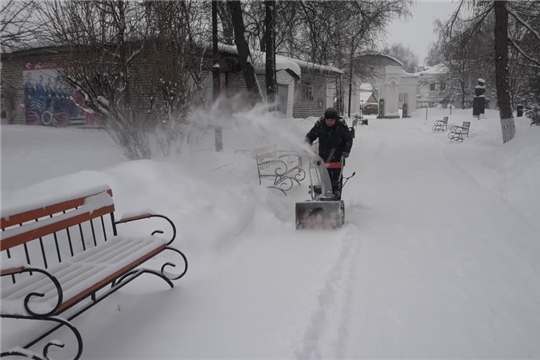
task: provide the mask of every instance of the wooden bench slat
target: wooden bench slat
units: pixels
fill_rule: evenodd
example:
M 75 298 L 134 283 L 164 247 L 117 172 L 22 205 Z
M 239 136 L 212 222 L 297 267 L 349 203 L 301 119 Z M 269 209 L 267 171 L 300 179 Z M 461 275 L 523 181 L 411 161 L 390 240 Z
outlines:
M 66 301 L 59 307 L 57 313 L 61 313 L 82 299 L 88 296 L 93 293 L 122 275 L 131 269 L 136 267 L 154 256 L 165 249 L 166 245 L 163 245 L 148 253 L 137 260 L 123 267 L 123 268 L 99 282 Z
M 51 215 L 79 207 L 84 205 L 87 198 L 91 196 L 100 194 L 101 192 L 87 195 L 83 197 L 54 204 L 37 209 L 35 209 L 17 214 L 11 215 L 8 217 L 4 217 L 0 219 L 0 227 L 3 229 L 16 225 Z M 106 191 L 112 198 L 113 194 L 111 189 Z
M 130 238 L 121 237 L 88 249 L 47 270 L 50 274 L 56 277 L 63 290 L 64 300 L 69 305 L 63 305 L 63 310 L 84 297 L 88 289 L 95 290 L 96 284 L 100 284 L 111 277 L 120 277 L 122 273 L 143 262 L 163 250 L 166 246 L 165 240 L 151 236 L 144 238 Z M 39 274 L 22 279 L 2 292 L 1 297 L 2 301 L 14 302 L 14 304 L 22 304 L 24 298 L 30 291 L 44 294 L 37 302 L 53 306 L 56 300 L 56 291 L 52 282 Z
M 54 222 L 52 224 L 43 226 L 13 236 L 9 236 L 9 232 L 12 230 L 18 230 L 18 228 L 7 230 L 2 233 L 3 237 L 0 241 L 0 251 L 2 251 L 27 242 L 79 224 L 104 215 L 114 212 L 114 205 L 110 205 L 96 210 L 92 212 L 87 212 L 76 216 L 68 217 L 67 219 Z M 48 219 L 43 221 L 44 222 L 50 219 Z M 70 215 L 68 213 L 64 215 Z

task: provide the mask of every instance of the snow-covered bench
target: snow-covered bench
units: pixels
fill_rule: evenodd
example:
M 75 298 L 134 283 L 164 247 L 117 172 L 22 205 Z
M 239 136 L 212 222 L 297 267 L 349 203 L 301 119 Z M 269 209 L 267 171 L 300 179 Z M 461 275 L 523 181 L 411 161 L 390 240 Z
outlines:
M 59 328 L 66 327 L 72 331 L 78 343 L 73 359 L 77 359 L 82 355 L 83 345 L 81 334 L 70 321 L 144 273 L 154 274 L 162 279 L 173 288 L 172 280 L 180 279 L 186 273 L 188 265 L 185 255 L 178 250 L 169 246 L 177 236 L 174 223 L 165 216 L 148 213 L 127 216 L 119 220 L 115 219 L 112 192 L 107 186 L 98 186 L 69 194 L 59 194 L 56 200 L 22 201 L 18 204 L 2 208 L 0 248 L 1 252 L 1 318 L 38 320 L 53 324 L 46 331 L 27 343 L 15 348 L 2 352 L 1 356 L 23 356 L 46 359 L 50 346 L 64 347 L 57 341 L 51 341 L 45 346 L 42 356 L 31 352 L 30 348 Z M 118 225 L 146 218 L 156 218 L 169 224 L 170 239 L 153 236 L 164 232 L 157 229 L 151 235 L 138 237 L 118 235 Z M 159 269 L 142 268 L 138 266 L 167 249 L 179 255 L 183 265 L 175 275 L 167 271 L 167 267 L 176 267 L 173 263 L 166 261 Z
M 300 181 L 304 180 L 306 176 L 305 172 L 302 168 L 302 160 L 301 156 L 298 152 L 286 150 L 278 150 L 275 145 L 257 147 L 254 152 L 254 156 L 256 160 L 259 182 L 261 186 L 263 179 L 267 178 L 271 179 L 272 183 L 268 188 L 274 188 L 283 192 L 284 194 L 294 186 L 294 183 L 300 184 Z
M 451 127 L 450 132 L 448 135 L 448 139 L 455 141 L 463 141 L 465 135 L 468 138 L 470 127 L 470 122 L 466 122 L 464 121 L 462 126 L 455 126 Z
M 446 116 L 442 119 L 444 120 L 435 120 L 432 129 L 437 132 L 447 131 L 448 120 L 448 116 Z
M 350 130 L 354 131 L 354 129 L 358 124 L 363 125 L 368 125 L 368 119 L 364 118 L 359 115 L 355 115 L 355 119 L 353 119 L 352 123 L 352 127 L 350 127 Z

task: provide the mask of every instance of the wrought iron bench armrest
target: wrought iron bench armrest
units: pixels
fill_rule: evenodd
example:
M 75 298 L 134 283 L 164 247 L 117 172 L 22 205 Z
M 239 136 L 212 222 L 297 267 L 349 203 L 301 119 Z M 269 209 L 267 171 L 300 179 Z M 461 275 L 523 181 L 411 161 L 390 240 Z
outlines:
M 172 238 L 167 242 L 167 246 L 171 244 L 175 240 L 176 236 L 176 227 L 172 221 L 167 217 L 163 215 L 147 213 L 143 213 L 145 214 L 132 215 L 124 217 L 119 220 L 114 222 L 115 229 L 117 225 L 126 223 L 143 219 L 146 219 L 154 217 L 161 218 L 168 222 L 172 229 Z M 156 230 L 151 233 L 150 235 L 161 234 L 165 233 L 161 230 Z M 115 236 L 117 235 L 115 230 Z
M 38 313 L 30 309 L 29 304 L 30 300 L 35 297 L 44 297 L 45 294 L 38 292 L 33 291 L 25 296 L 23 304 L 25 311 L 33 317 L 37 318 L 41 318 L 48 317 L 56 313 L 58 309 L 59 309 L 63 302 L 63 291 L 62 287 L 60 283 L 55 276 L 48 272 L 42 269 L 38 268 L 24 266 L 24 267 L 15 268 L 2 270 L 1 276 L 6 276 L 27 273 L 34 273 L 32 272 L 40 273 L 44 275 L 51 280 L 55 287 L 57 294 L 57 301 L 53 308 L 47 312 L 43 313 Z M 10 315 L 6 313 L 2 313 L 3 316 Z
M 1 270 L 0 271 L 0 276 L 5 276 L 18 274 L 22 273 L 25 268 L 24 266 L 19 266 L 17 267 L 5 268 Z

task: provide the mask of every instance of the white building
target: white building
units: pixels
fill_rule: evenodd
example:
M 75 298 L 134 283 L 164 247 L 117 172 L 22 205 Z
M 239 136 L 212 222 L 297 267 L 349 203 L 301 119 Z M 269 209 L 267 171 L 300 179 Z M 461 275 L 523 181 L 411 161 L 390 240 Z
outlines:
M 351 104 L 351 113 L 357 112 L 360 107 L 362 100 L 366 101 L 373 92 L 374 97 L 379 101 L 379 117 L 384 118 L 397 118 L 401 117 L 404 106 L 408 115 L 415 111 L 417 107 L 416 98 L 417 100 L 418 75 L 405 72 L 402 68 L 402 63 L 394 58 L 386 55 L 377 54 L 379 55 L 366 55 L 360 60 L 363 66 L 367 66 L 372 75 L 371 86 L 369 90 L 360 79 L 354 79 Z M 348 104 L 348 99 L 345 99 L 345 104 Z M 344 94 L 347 98 L 348 93 Z
M 418 95 L 417 102 L 419 108 L 434 107 L 451 103 L 453 100 L 450 95 L 450 86 L 446 83 L 445 79 L 447 76 L 448 70 L 444 64 L 440 64 L 430 67 L 423 66 L 418 68 L 419 72 L 416 74 L 419 76 L 418 85 Z
M 458 108 L 464 107 L 472 107 L 474 95 L 474 89 L 477 84 L 477 79 L 472 80 L 466 85 L 465 104 L 462 104 L 462 100 L 458 90 L 460 81 L 452 76 L 445 64 L 439 64 L 430 67 L 424 66 L 417 67 L 419 71 L 418 92 L 418 98 L 417 100 L 419 108 L 434 107 L 445 107 L 451 105 Z M 486 98 L 486 108 L 496 109 L 496 101 L 490 100 L 491 94 L 489 91 L 485 96 Z

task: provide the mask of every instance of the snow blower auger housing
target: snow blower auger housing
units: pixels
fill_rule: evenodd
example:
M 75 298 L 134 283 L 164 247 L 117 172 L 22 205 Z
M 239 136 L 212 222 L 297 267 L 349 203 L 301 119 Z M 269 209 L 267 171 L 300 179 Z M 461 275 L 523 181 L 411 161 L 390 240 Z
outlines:
M 296 219 L 296 229 L 332 229 L 339 228 L 344 224 L 345 218 L 345 205 L 343 200 L 341 200 L 341 192 L 343 187 L 348 180 L 356 174 L 354 173 L 343 182 L 343 176 L 344 160 L 342 157 L 341 162 L 326 163 L 317 155 L 313 160 L 309 162 L 310 190 L 311 200 L 296 203 L 295 209 Z M 339 169 L 339 179 L 335 184 L 337 188 L 333 190 L 331 180 L 328 169 Z

